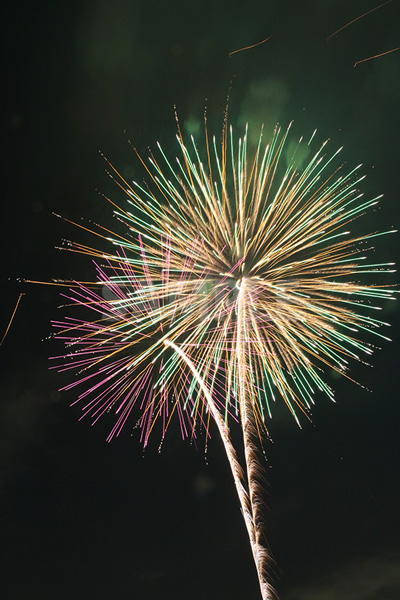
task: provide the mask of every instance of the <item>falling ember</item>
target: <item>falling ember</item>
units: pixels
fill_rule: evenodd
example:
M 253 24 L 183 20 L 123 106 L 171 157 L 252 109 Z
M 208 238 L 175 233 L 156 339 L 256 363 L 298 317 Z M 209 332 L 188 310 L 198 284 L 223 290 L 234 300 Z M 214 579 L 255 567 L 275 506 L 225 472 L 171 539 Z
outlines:
M 228 55 L 230 57 L 234 54 L 235 54 L 242 51 L 251 49 L 258 46 L 263 44 L 268 41 L 271 37 L 272 36 L 268 36 L 268 37 L 259 42 L 230 52 Z
M 334 36 L 348 27 L 360 19 L 390 3 L 393 0 L 386 0 L 385 2 L 364 13 L 353 19 L 349 22 L 327 37 L 327 42 Z
M 116 217 L 127 226 L 123 236 L 101 227 L 91 232 L 111 242 L 109 253 L 73 242 L 70 249 L 96 258 L 97 279 L 91 283 L 74 283 L 65 295 L 74 314 L 54 323 L 58 338 L 65 342 L 68 354 L 54 358 L 58 371 L 72 370 L 78 375 L 65 389 L 81 388 L 76 401 L 93 424 L 107 412 L 115 419 L 108 441 L 119 434 L 133 412 L 140 427 L 144 447 L 155 428 L 163 439 L 173 418 L 177 420 L 183 437 L 196 438 L 202 428 L 207 438 L 215 421 L 231 467 L 253 553 L 263 600 L 274 597 L 267 575 L 270 556 L 262 542 L 260 471 L 257 445 L 266 428 L 267 418 L 273 414 L 273 400 L 280 396 L 298 423 L 310 413 L 316 390 L 333 399 L 333 392 L 324 379 L 324 371 L 334 370 L 348 377 L 349 360 L 364 361 L 373 351 L 373 338 L 386 339 L 379 328 L 388 325 L 374 316 L 381 302 L 395 296 L 382 280 L 393 267 L 368 258 L 374 240 L 390 232 L 350 233 L 354 220 L 376 205 L 380 198 L 365 200 L 358 186 L 364 178 L 357 167 L 346 173 L 338 160 L 339 150 L 329 156 L 326 142 L 316 149 L 305 166 L 297 165 L 298 150 L 289 161 L 282 158 L 291 130 L 276 130 L 266 145 L 261 134 L 256 149 L 249 153 L 247 132 L 236 141 L 233 128 L 224 127 L 221 146 L 206 133 L 204 142 L 186 144 L 178 129 L 179 156 L 173 166 L 159 144 L 157 157 L 151 153 L 147 162 L 138 156 L 147 173 L 147 183 L 127 182 L 110 163 L 113 179 L 127 195 L 126 208 L 120 208 L 111 200 Z M 229 433 L 229 424 L 237 420 L 243 432 L 245 471 L 240 466 Z M 308 143 L 298 142 L 310 154 L 315 134 Z M 92 313 L 91 319 L 80 317 Z
M 396 51 L 400 50 L 400 47 L 396 47 L 396 48 L 386 51 L 364 59 L 359 60 L 354 63 L 354 67 L 356 67 L 358 64 L 381 57 Z
M 9 321 L 5 331 L 2 338 L 0 342 L 0 346 L 2 345 L 7 335 L 12 323 L 18 308 L 20 302 L 22 297 L 22 296 L 26 295 L 24 293 L 20 293 Z

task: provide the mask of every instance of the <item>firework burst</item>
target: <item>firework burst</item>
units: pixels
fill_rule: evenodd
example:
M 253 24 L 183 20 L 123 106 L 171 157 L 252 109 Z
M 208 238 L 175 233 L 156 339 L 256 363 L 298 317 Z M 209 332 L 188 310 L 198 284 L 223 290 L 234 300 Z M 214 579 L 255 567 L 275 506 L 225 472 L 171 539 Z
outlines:
M 323 378 L 324 371 L 335 370 L 347 376 L 349 359 L 362 360 L 372 352 L 371 336 L 384 337 L 378 328 L 386 324 L 376 318 L 376 301 L 393 298 L 393 292 L 383 284 L 364 283 L 373 273 L 378 279 L 392 267 L 367 260 L 374 239 L 384 233 L 350 235 L 349 224 L 378 202 L 378 198 L 365 200 L 357 189 L 362 179 L 358 167 L 344 174 L 337 153 L 327 155 L 326 142 L 313 152 L 306 166 L 301 166 L 302 147 L 309 154 L 314 143 L 301 140 L 290 160 L 286 160 L 290 126 L 283 134 L 278 128 L 266 145 L 261 135 L 249 161 L 247 132 L 235 142 L 233 128 L 224 127 L 221 144 L 209 139 L 206 128 L 203 152 L 192 138 L 187 146 L 178 130 L 179 157 L 173 166 L 159 145 L 157 157 L 151 153 L 148 162 L 139 158 L 146 171 L 146 183 L 128 182 L 110 165 L 112 177 L 127 195 L 126 209 L 115 206 L 115 216 L 127 226 L 124 235 L 114 234 L 102 227 L 95 231 L 114 245 L 110 253 L 72 242 L 70 249 L 97 258 L 97 281 L 89 284 L 75 283 L 66 297 L 76 306 L 92 313 L 88 319 L 77 316 L 53 323 L 68 346 L 68 355 L 57 358 L 57 369 L 78 371 L 76 379 L 64 389 L 82 387 L 77 401 L 94 423 L 107 411 L 116 415 L 108 440 L 120 433 L 134 407 L 138 410 L 141 438 L 145 447 L 152 429 L 160 423 L 163 438 L 173 415 L 177 415 L 183 437 L 197 437 L 200 423 L 208 436 L 211 419 L 216 423 L 231 466 L 253 552 L 263 599 L 273 597 L 266 571 L 269 556 L 262 539 L 260 508 L 260 467 L 256 448 L 276 396 L 281 396 L 298 423 L 301 413 L 308 414 L 316 391 L 323 391 L 332 399 L 334 394 Z M 229 435 L 229 419 L 236 419 L 242 427 L 246 470 L 242 471 Z M 371 334 L 368 342 L 360 341 L 365 333 Z

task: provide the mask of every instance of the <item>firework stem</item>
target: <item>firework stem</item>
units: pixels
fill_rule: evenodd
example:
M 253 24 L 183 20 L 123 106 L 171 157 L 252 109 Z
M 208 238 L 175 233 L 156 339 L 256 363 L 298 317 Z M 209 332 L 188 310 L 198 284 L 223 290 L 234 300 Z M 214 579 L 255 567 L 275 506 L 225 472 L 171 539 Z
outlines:
M 258 459 L 256 440 L 258 435 L 254 417 L 254 410 L 249 388 L 246 352 L 246 278 L 241 277 L 237 303 L 237 327 L 236 350 L 238 384 L 239 400 L 247 478 L 254 534 L 254 538 L 250 540 L 263 600 L 271 600 L 273 590 L 266 578 L 266 567 L 271 558 L 267 550 L 262 543 L 262 519 L 260 513 L 260 507 L 262 503 L 258 480 L 262 468 Z

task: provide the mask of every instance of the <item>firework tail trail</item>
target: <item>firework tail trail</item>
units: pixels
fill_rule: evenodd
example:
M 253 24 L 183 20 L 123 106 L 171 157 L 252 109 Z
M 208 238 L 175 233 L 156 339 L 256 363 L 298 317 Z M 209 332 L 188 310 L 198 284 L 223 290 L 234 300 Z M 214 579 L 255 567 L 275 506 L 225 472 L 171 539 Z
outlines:
M 255 473 L 259 466 L 255 452 L 256 448 L 253 439 L 256 432 L 250 416 L 246 414 L 246 425 L 243 425 L 243 430 L 249 491 L 250 495 L 244 485 L 244 475 L 230 437 L 229 430 L 200 374 L 188 356 L 174 343 L 166 338 L 164 344 L 172 348 L 182 359 L 190 369 L 204 394 L 210 411 L 216 424 L 229 462 L 235 485 L 241 506 L 242 512 L 249 538 L 253 556 L 258 576 L 263 600 L 272 600 L 272 588 L 267 582 L 264 575 L 265 569 L 265 564 L 270 558 L 266 550 L 260 542 L 261 535 L 257 508 L 259 503 Z M 237 346 L 238 354 L 238 368 L 240 375 L 244 371 L 245 365 L 240 366 L 240 362 L 245 360 L 242 344 L 238 342 Z M 243 300 L 239 292 L 238 309 L 238 324 L 240 315 L 239 309 Z M 244 389 L 244 402 L 248 402 L 246 391 Z M 238 325 L 238 332 L 242 330 Z M 248 412 L 252 412 L 251 406 Z M 244 293 L 243 278 L 242 283 Z
M 272 598 L 272 589 L 266 578 L 267 565 L 271 559 L 269 553 L 262 543 L 262 521 L 260 513 L 261 497 L 258 481 L 259 475 L 262 469 L 258 459 L 256 441 L 258 434 L 254 419 L 254 408 L 251 400 L 246 353 L 246 280 L 243 276 L 240 281 L 237 302 L 237 322 L 236 353 L 240 414 L 242 427 L 247 479 L 254 532 L 254 540 L 251 544 L 263 600 L 268 600 Z

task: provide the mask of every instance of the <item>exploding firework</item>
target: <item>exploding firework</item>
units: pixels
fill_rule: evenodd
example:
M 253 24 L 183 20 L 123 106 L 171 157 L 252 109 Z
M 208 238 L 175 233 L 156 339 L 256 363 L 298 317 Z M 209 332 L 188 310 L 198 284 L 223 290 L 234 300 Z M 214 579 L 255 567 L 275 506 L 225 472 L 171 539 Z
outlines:
M 350 235 L 349 225 L 380 199 L 364 200 L 359 190 L 359 167 L 344 174 L 336 153 L 327 154 L 327 141 L 312 153 L 314 134 L 309 141 L 301 140 L 288 160 L 289 127 L 284 133 L 278 127 L 266 145 L 261 136 L 249 159 L 247 132 L 235 142 L 233 128 L 224 127 L 221 144 L 209 139 L 206 127 L 203 152 L 192 137 L 187 146 L 179 129 L 177 137 L 180 153 L 174 166 L 158 144 L 158 158 L 151 153 L 147 162 L 138 157 L 146 171 L 146 183 L 128 182 L 110 165 L 112 177 L 128 197 L 124 210 L 114 204 L 116 217 L 125 224 L 125 234 L 117 235 L 101 227 L 96 232 L 113 244 L 109 252 L 72 242 L 72 250 L 97 258 L 97 282 L 74 284 L 66 296 L 79 313 L 54 324 L 68 348 L 68 355 L 57 358 L 57 369 L 78 371 L 77 378 L 63 389 L 82 388 L 78 399 L 84 415 L 96 422 L 104 413 L 114 413 L 115 419 L 108 441 L 119 434 L 134 408 L 138 412 L 142 443 L 146 447 L 151 431 L 158 428 L 163 438 L 174 414 L 178 418 L 183 437 L 197 438 L 200 428 L 209 436 L 210 421 L 215 421 L 229 459 L 251 545 L 264 600 L 273 596 L 266 571 L 270 557 L 262 540 L 260 474 L 257 446 L 276 397 L 281 397 L 297 421 L 309 413 L 315 392 L 322 391 L 333 399 L 333 392 L 324 380 L 324 371 L 336 370 L 347 377 L 349 359 L 362 360 L 373 352 L 372 337 L 384 338 L 379 328 L 386 324 L 376 318 L 376 300 L 393 299 L 393 293 L 384 283 L 368 284 L 371 273 L 380 279 L 392 266 L 367 260 L 375 238 L 394 231 Z M 241 423 L 246 469 L 242 470 L 228 432 L 231 418 Z M 82 310 L 90 312 L 90 319 L 80 316 Z M 371 336 L 366 342 L 360 339 L 365 333 Z M 311 157 L 302 165 L 305 153 Z

